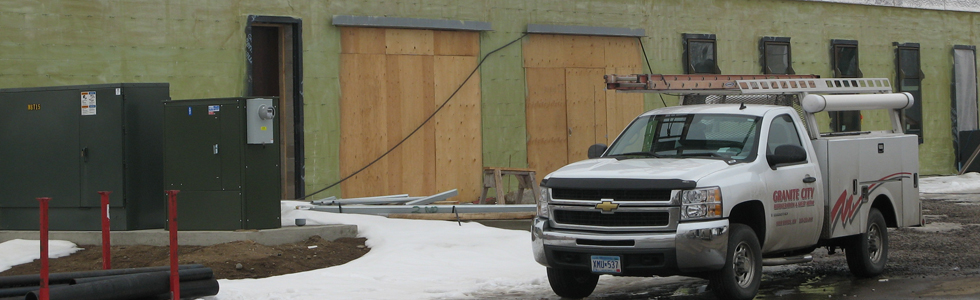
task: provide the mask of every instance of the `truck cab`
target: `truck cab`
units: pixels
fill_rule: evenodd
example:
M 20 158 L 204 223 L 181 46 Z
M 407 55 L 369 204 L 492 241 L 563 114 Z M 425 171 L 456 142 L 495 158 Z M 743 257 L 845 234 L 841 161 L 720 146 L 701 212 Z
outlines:
M 810 261 L 809 253 L 819 246 L 844 246 L 853 273 L 869 277 L 881 273 L 887 258 L 887 227 L 918 225 L 921 220 L 917 190 L 917 137 L 893 131 L 821 136 L 816 130 L 815 111 L 839 108 L 852 109 L 857 102 L 874 108 L 912 105 L 889 101 L 899 97 L 873 97 L 844 101 L 831 96 L 809 97 L 811 92 L 835 91 L 834 82 L 810 83 L 798 78 L 795 90 L 787 81 L 784 89 L 772 92 L 773 79 L 760 79 L 770 89 L 760 92 L 753 90 L 752 79 L 736 79 L 715 89 L 677 90 L 677 85 L 691 82 L 661 82 L 635 75 L 612 81 L 616 89 L 696 94 L 704 104 L 675 106 L 652 110 L 637 117 L 610 146 L 594 145 L 590 150 L 590 159 L 567 165 L 542 179 L 542 194 L 531 233 L 536 261 L 548 267 L 549 280 L 557 295 L 578 299 L 590 295 L 601 273 L 617 276 L 695 276 L 709 278 L 711 290 L 724 299 L 751 299 L 758 291 L 763 266 Z M 731 94 L 758 96 L 764 105 L 729 100 Z

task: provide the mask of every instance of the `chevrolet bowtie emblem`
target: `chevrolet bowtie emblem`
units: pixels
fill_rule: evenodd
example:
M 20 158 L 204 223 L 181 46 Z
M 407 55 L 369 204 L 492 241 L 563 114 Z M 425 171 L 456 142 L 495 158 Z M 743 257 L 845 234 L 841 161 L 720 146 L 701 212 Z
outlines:
M 617 209 L 619 206 L 619 204 L 613 203 L 612 200 L 603 200 L 601 203 L 596 205 L 595 208 L 598 209 L 602 210 L 602 213 L 612 213 L 612 211 Z

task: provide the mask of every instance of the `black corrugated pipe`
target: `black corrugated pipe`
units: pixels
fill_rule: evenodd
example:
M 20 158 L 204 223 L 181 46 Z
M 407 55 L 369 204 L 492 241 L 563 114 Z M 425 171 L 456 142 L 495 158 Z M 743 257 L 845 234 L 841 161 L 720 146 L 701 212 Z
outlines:
M 193 269 L 185 269 L 179 270 L 179 279 L 181 282 L 190 281 L 194 281 L 212 279 L 214 278 L 213 271 L 211 268 L 195 268 Z M 71 284 L 80 284 L 113 279 L 130 275 L 115 275 L 111 276 L 93 277 L 80 278 L 74 279 Z
M 154 272 L 114 276 L 104 280 L 98 280 L 50 289 L 50 300 L 128 300 L 150 298 L 163 294 L 169 294 L 170 289 L 169 272 Z M 181 283 L 181 297 L 186 298 L 216 295 L 219 288 L 218 283 L 212 276 L 206 276 L 211 278 Z M 200 272 L 200 270 L 182 270 L 181 274 L 188 272 L 188 278 L 195 277 L 202 277 L 211 272 Z M 26 295 L 25 300 L 36 300 L 40 298 L 37 290 Z M 188 293 L 184 294 L 186 284 Z
M 8 297 L 18 297 L 14 299 L 23 299 L 25 295 L 33 291 L 39 290 L 39 286 L 33 286 L 29 287 L 20 287 L 8 288 L 0 289 L 0 300 L 4 300 Z M 48 288 L 54 288 L 62 286 L 67 286 L 62 284 L 63 285 L 52 285 Z
M 219 285 L 217 280 L 212 278 L 208 280 L 199 280 L 195 281 L 181 282 L 180 287 L 180 294 L 183 299 L 191 299 L 209 296 L 217 295 L 219 291 Z M 138 299 L 141 300 L 170 300 L 171 296 L 168 288 L 167 292 L 159 294 L 155 297 Z
M 70 284 L 72 280 L 82 278 L 119 275 L 152 272 L 169 271 L 170 266 L 164 266 L 160 267 L 134 268 L 77 272 L 57 273 L 50 274 L 49 279 L 49 284 Z M 40 275 L 35 274 L 27 275 L 6 276 L 0 277 L 0 288 L 24 287 L 37 286 L 40 284 Z M 179 265 L 180 270 L 188 269 L 207 268 L 203 265 L 199 264 Z

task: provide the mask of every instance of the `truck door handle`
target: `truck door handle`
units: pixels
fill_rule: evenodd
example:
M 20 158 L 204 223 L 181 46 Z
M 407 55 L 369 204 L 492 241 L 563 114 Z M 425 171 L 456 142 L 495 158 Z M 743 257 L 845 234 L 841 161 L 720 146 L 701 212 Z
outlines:
M 812 183 L 816 181 L 816 179 L 815 177 L 807 176 L 803 178 L 803 182 L 806 183 Z

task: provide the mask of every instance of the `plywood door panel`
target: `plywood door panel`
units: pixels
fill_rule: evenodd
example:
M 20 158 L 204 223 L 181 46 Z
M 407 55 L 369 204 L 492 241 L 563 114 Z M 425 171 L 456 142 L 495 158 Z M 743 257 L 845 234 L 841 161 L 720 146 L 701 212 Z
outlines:
M 562 68 L 567 66 L 568 57 L 568 48 L 566 44 L 568 41 L 567 36 L 533 34 L 528 36 L 527 42 L 522 49 L 524 53 L 524 64 L 525 68 Z
M 597 107 L 600 103 L 605 106 L 605 101 L 599 98 L 605 99 L 604 85 L 601 79 L 605 69 L 599 68 L 567 68 L 565 73 L 567 110 L 566 119 L 568 129 L 567 150 L 567 163 L 588 159 L 587 152 L 589 146 L 598 142 L 605 134 L 597 136 L 596 132 L 599 122 Z M 604 114 L 601 119 L 605 119 Z
M 385 29 L 379 28 L 343 27 L 342 27 L 340 28 L 341 36 L 341 51 L 345 54 L 352 54 L 356 53 L 363 54 L 385 54 Z
M 528 93 L 526 101 L 526 122 L 528 138 L 527 146 L 529 167 L 535 170 L 537 174 L 542 174 L 539 179 L 566 164 L 568 160 L 567 153 L 567 142 L 565 68 L 526 68 L 526 73 Z
M 436 188 L 441 191 L 458 188 L 460 202 L 470 202 L 478 199 L 482 185 L 482 158 L 480 77 L 478 73 L 471 78 L 435 117 L 436 177 Z M 435 100 L 432 105 L 441 105 L 463 82 L 476 66 L 478 58 L 470 56 L 434 56 Z
M 644 112 L 644 107 L 643 94 L 637 93 L 618 93 L 614 91 L 606 91 L 607 125 L 607 130 L 610 142 L 623 130 L 635 117 Z M 635 69 L 621 68 L 607 68 L 605 73 L 627 74 L 632 72 L 635 73 Z
M 480 52 L 479 33 L 466 31 L 434 31 L 434 54 L 442 56 L 479 56 Z
M 394 147 L 417 127 L 424 122 L 434 109 L 433 57 L 412 55 L 388 55 L 386 59 L 387 117 L 387 149 Z M 431 195 L 436 193 L 435 184 L 435 158 L 436 154 L 435 143 L 435 125 L 430 123 L 425 125 L 386 157 L 388 169 L 388 179 L 387 194 Z
M 430 30 L 402 29 L 386 29 L 385 34 L 386 54 L 407 55 L 434 55 L 434 32 Z
M 341 101 L 340 105 L 341 131 L 340 160 L 341 173 L 345 176 L 353 173 L 374 160 L 387 150 L 387 124 L 381 120 L 386 120 L 385 56 L 377 54 L 341 54 Z M 375 196 L 384 194 L 387 183 L 387 161 L 382 160 L 342 184 L 343 197 Z
M 568 36 L 565 43 L 566 47 L 563 52 L 563 56 L 566 60 L 566 67 L 581 68 L 602 68 L 606 67 L 605 58 L 605 52 L 607 41 L 605 37 L 579 36 Z
M 634 38 L 625 38 L 607 37 L 605 40 L 605 67 L 610 68 L 624 69 L 629 72 L 628 74 L 640 73 L 643 65 L 643 59 L 638 40 Z

